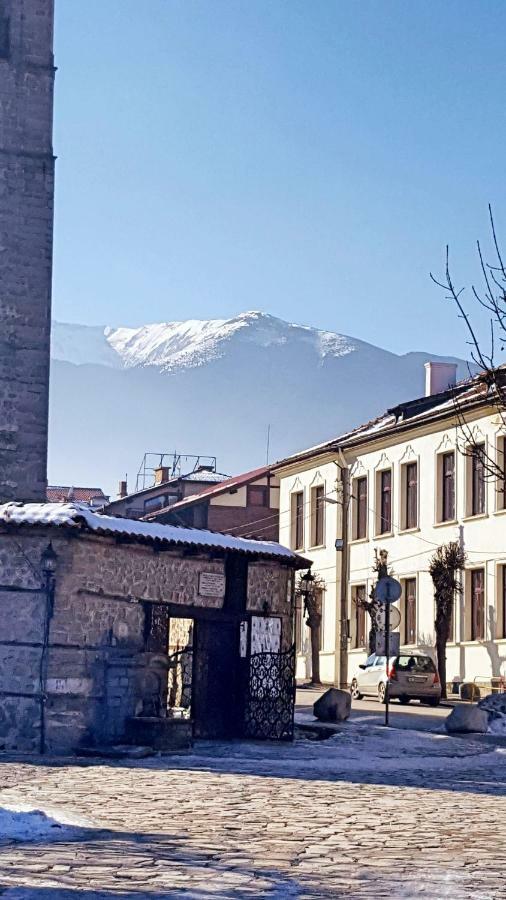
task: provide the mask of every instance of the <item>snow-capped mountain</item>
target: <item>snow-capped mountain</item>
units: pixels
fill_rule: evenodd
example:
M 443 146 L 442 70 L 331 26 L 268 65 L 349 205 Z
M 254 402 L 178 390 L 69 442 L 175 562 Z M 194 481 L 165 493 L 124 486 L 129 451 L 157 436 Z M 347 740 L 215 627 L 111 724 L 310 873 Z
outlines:
M 50 481 L 60 484 L 97 484 L 113 494 L 118 480 L 129 473 L 129 488 L 135 488 L 135 476 L 144 451 L 216 454 L 220 472 L 238 473 L 266 462 L 266 435 L 270 425 L 270 460 L 274 459 L 337 435 L 399 402 L 424 394 L 424 361 L 438 358 L 425 352 L 396 355 L 357 339 L 288 322 L 260 312 L 247 312 L 230 319 L 194 320 L 148 325 L 138 328 L 85 326 L 54 323 L 52 342 L 52 373 L 50 437 Z M 468 375 L 464 361 L 454 360 L 460 364 L 459 377 Z
M 356 350 L 361 343 L 339 334 L 290 323 L 264 313 L 253 311 L 244 313 L 230 319 L 193 320 L 145 325 L 138 328 L 86 327 L 54 322 L 52 340 L 52 355 L 54 359 L 80 364 L 85 363 L 124 367 L 153 366 L 167 372 L 196 367 L 224 356 L 233 344 L 249 343 L 263 348 L 274 347 L 289 343 L 296 343 L 324 359 L 328 356 L 338 357 Z

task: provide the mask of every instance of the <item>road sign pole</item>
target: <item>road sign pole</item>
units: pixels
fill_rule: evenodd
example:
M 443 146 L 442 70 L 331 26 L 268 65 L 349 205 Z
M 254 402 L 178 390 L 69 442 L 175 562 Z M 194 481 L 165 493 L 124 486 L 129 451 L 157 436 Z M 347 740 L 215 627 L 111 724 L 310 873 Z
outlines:
M 390 609 L 389 592 L 388 590 L 385 614 L 385 641 L 386 663 L 386 675 L 385 698 L 385 721 L 384 723 L 385 727 L 389 727 L 389 666 L 390 644 Z

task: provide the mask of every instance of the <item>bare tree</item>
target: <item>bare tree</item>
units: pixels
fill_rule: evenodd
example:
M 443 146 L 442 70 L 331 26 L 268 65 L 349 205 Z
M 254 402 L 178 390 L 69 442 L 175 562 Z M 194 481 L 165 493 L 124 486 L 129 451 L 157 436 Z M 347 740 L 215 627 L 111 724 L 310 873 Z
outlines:
M 368 638 L 368 648 L 369 654 L 375 653 L 376 647 L 376 637 L 378 629 L 376 614 L 381 605 L 375 598 L 375 590 L 377 582 L 381 578 L 390 574 L 388 568 L 388 551 L 384 550 L 379 550 L 375 548 L 375 561 L 372 568 L 377 577 L 376 581 L 371 590 L 368 600 L 364 598 L 355 597 L 354 601 L 357 607 L 364 609 L 369 614 L 370 622 L 370 628 Z
M 492 209 L 489 204 L 489 217 L 493 251 L 493 262 L 486 261 L 481 244 L 477 240 L 477 258 L 480 275 L 481 288 L 472 283 L 470 292 L 475 311 L 486 317 L 488 338 L 483 339 L 474 323 L 475 317 L 467 311 L 464 300 L 465 287 L 457 287 L 451 274 L 449 256 L 449 246 L 446 247 L 446 262 L 444 278 L 437 278 L 431 273 L 432 281 L 445 291 L 446 298 L 455 304 L 458 316 L 463 320 L 467 333 L 471 359 L 475 372 L 469 366 L 469 373 L 473 378 L 473 384 L 460 384 L 453 390 L 453 398 L 457 419 L 457 438 L 460 452 L 467 456 L 471 455 L 479 459 L 486 477 L 496 481 L 498 491 L 504 492 L 506 488 L 506 462 L 504 453 L 489 452 L 477 437 L 467 412 L 477 402 L 485 401 L 493 406 L 504 428 L 506 429 L 506 366 L 498 364 L 497 355 L 498 349 L 502 354 L 506 347 L 506 265 L 499 245 Z
M 310 630 L 311 650 L 311 684 L 321 685 L 320 670 L 320 654 L 322 611 L 322 600 L 325 587 L 324 579 L 316 573 L 314 574 L 309 571 L 300 575 L 296 588 L 296 595 L 303 599 L 306 622 Z
M 429 572 L 433 581 L 436 610 L 435 623 L 437 663 L 443 698 L 447 698 L 446 685 L 446 648 L 450 633 L 455 597 L 462 592 L 462 588 L 459 576 L 466 562 L 466 555 L 460 544 L 455 541 L 439 546 L 429 562 Z

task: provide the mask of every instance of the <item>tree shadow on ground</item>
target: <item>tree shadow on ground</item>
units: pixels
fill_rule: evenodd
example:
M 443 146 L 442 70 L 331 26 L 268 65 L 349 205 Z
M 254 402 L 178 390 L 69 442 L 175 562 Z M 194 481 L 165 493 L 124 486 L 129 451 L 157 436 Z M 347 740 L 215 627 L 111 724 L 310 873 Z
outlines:
M 182 834 L 121 832 L 105 829 L 77 828 L 58 839 L 28 843 L 19 841 L 0 844 L 0 897 L 6 900 L 95 900 L 152 900 L 183 897 L 198 900 L 235 900 L 239 897 L 267 898 L 274 900 L 299 896 L 329 899 L 337 895 L 317 877 L 297 878 L 279 868 L 255 861 L 246 845 L 208 850 L 189 845 Z

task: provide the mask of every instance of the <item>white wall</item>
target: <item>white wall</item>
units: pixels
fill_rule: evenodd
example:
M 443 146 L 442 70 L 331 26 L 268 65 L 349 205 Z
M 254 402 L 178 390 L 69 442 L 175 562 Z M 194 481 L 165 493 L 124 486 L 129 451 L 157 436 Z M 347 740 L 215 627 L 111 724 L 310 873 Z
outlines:
M 339 606 L 339 587 L 336 583 L 336 558 L 335 543 L 338 517 L 341 507 L 335 503 L 325 502 L 324 535 L 323 545 L 317 547 L 311 546 L 311 488 L 323 484 L 326 499 L 337 501 L 336 484 L 339 472 L 334 462 L 328 460 L 328 455 L 326 460 L 318 462 L 314 460 L 306 463 L 307 468 L 300 466 L 282 474 L 280 493 L 280 544 L 293 547 L 291 513 L 291 496 L 298 491 L 303 491 L 304 513 L 304 537 L 303 546 L 297 550 L 304 556 L 313 561 L 312 572 L 321 576 L 325 583 L 323 599 L 322 648 L 320 655 L 320 671 L 322 682 L 334 683 L 336 676 L 336 611 Z M 309 680 L 311 673 L 309 631 L 305 626 L 303 633 L 303 653 L 298 655 L 297 678 Z
M 503 617 L 498 603 L 500 566 L 506 564 L 506 511 L 501 508 L 503 501 L 493 480 L 486 480 L 486 509 L 484 515 L 470 516 L 467 501 L 469 494 L 469 461 L 456 445 L 457 433 L 453 425 L 428 434 L 398 439 L 389 446 L 358 454 L 351 464 L 351 476 L 368 475 L 368 534 L 365 540 L 350 542 L 349 614 L 352 619 L 354 611 L 351 601 L 352 585 L 365 584 L 369 590 L 374 580 L 372 569 L 375 548 L 387 549 L 394 576 L 399 579 L 417 578 L 417 601 L 416 646 L 423 650 L 432 649 L 434 642 L 434 605 L 432 581 L 428 572 L 429 561 L 437 546 L 452 540 L 461 540 L 468 556 L 467 568 L 480 567 L 485 568 L 485 636 L 483 641 L 470 641 L 463 611 L 470 609 L 469 585 L 458 602 L 455 614 L 455 635 L 447 653 L 447 679 L 470 680 L 506 674 L 506 639 L 498 638 L 495 622 Z M 454 522 L 443 524 L 438 522 L 437 497 L 437 454 L 450 449 L 456 449 L 456 515 Z M 376 536 L 375 493 L 375 473 L 385 466 L 391 466 L 393 474 L 392 534 Z M 401 465 L 410 460 L 418 460 L 418 526 L 408 531 L 402 529 L 401 500 Z M 475 420 L 473 427 L 477 438 L 486 442 L 487 452 L 494 453 L 500 428 L 497 418 L 492 415 Z M 349 679 L 358 664 L 366 656 L 365 650 L 351 650 L 349 654 Z

